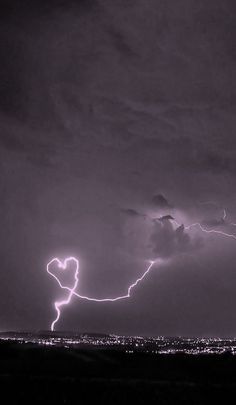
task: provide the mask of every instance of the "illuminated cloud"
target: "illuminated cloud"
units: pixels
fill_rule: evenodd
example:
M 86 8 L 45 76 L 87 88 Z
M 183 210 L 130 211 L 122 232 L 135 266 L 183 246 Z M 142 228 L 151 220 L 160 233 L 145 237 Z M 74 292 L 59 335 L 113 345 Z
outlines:
M 171 219 L 166 219 L 160 222 L 156 221 L 154 222 L 150 239 L 150 246 L 154 257 L 169 258 L 179 254 L 185 253 L 192 252 L 199 249 L 203 246 L 202 239 L 199 237 L 193 236 L 186 232 L 183 224 L 179 226 L 175 229 Z

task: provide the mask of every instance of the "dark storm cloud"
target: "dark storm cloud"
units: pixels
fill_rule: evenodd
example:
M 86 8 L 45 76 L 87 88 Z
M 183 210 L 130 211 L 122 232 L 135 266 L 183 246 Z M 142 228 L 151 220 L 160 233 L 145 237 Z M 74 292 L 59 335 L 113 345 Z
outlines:
M 183 3 L 179 10 L 172 6 L 168 10 L 163 2 L 150 2 L 148 6 L 138 1 L 123 8 L 118 1 L 111 6 L 107 1 L 95 2 L 82 2 L 83 7 L 77 7 L 76 2 L 69 2 L 67 8 L 63 2 L 58 6 L 41 6 L 38 18 L 35 6 L 29 8 L 28 13 L 32 17 L 25 21 L 22 14 L 18 14 L 18 26 L 8 21 L 2 29 L 7 34 L 7 40 L 2 48 L 2 109 L 43 129 L 41 137 L 58 139 L 66 147 L 67 140 L 78 145 L 80 138 L 86 134 L 99 144 L 115 149 L 128 147 L 138 154 L 151 148 L 157 165 L 171 164 L 188 167 L 193 171 L 202 169 L 210 171 L 234 170 L 233 157 L 226 145 L 218 144 L 223 130 L 225 138 L 230 135 L 234 111 L 227 100 L 234 89 L 228 75 L 229 65 L 221 65 L 218 56 L 219 48 L 227 60 L 232 55 L 229 51 L 230 35 L 225 31 L 224 18 L 228 21 L 229 33 L 234 27 L 227 5 L 217 2 L 209 7 L 200 2 L 197 9 L 193 7 L 194 2 Z M 131 51 L 137 55 L 136 60 L 129 59 L 127 55 Z M 195 70 L 195 60 L 201 61 L 201 69 Z M 53 131 L 54 135 L 45 133 L 45 127 Z M 211 100 L 213 92 L 219 93 Z M 213 20 L 218 22 L 217 31 Z M 218 44 L 212 40 L 219 38 Z M 179 80 L 169 80 L 170 76 Z M 33 129 L 31 137 L 35 137 Z
M 156 207 L 161 208 L 170 208 L 171 206 L 170 207 L 169 203 L 165 197 L 161 194 L 157 194 L 152 197 L 152 202 Z
M 31 2 L 1 2 L 0 97 L 0 177 L 2 225 L 0 235 L 0 248 L 2 268 L 1 299 L 6 309 L 2 315 L 2 327 L 23 328 L 45 328 L 49 322 L 52 297 L 61 294 L 45 273 L 45 262 L 54 255 L 74 254 L 81 257 L 81 289 L 98 295 L 119 293 L 144 270 L 148 256 L 145 250 L 151 235 L 152 254 L 173 258 L 171 266 L 163 273 L 158 269 L 134 297 L 135 305 L 104 308 L 82 306 L 78 312 L 76 303 L 62 327 L 130 333 L 161 334 L 211 333 L 213 317 L 215 321 L 215 334 L 234 333 L 229 321 L 235 305 L 234 246 L 226 238 L 217 242 L 211 235 L 200 249 L 202 242 L 194 235 L 181 227 L 175 231 L 170 224 L 140 220 L 139 213 L 151 218 L 171 214 L 180 224 L 204 220 L 217 226 L 220 216 L 213 207 L 207 208 L 198 202 L 210 200 L 227 209 L 227 222 L 236 219 L 235 166 L 236 93 L 235 68 L 235 2 L 216 0 L 147 0 L 119 0 Z M 211 301 L 206 299 L 211 285 Z M 230 309 L 225 300 L 230 296 Z M 200 325 L 201 313 L 206 316 Z M 167 309 L 166 296 L 170 301 Z M 30 287 L 26 292 L 26 281 Z
M 137 211 L 131 208 L 124 208 L 126 209 L 121 209 L 121 212 L 125 214 L 130 217 L 141 217 L 145 218 L 147 216 L 144 214 L 140 213 Z

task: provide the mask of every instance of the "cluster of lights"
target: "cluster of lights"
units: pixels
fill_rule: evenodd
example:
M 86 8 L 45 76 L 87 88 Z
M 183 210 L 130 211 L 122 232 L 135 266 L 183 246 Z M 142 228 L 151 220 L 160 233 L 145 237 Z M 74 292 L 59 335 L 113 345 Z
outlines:
M 74 348 L 94 347 L 102 349 L 104 348 L 109 349 L 119 348 L 128 354 L 133 354 L 139 352 L 150 354 L 173 354 L 180 353 L 192 355 L 207 354 L 219 354 L 230 353 L 235 356 L 236 352 L 236 340 L 232 339 L 208 338 L 175 338 L 153 337 L 150 338 L 142 337 L 108 335 L 102 336 L 93 336 L 88 334 L 71 337 L 41 336 L 34 335 L 18 336 L 10 336 L 0 337 L 0 340 L 15 341 L 21 344 L 37 344 L 41 346 L 53 346 L 62 347 L 67 349 Z

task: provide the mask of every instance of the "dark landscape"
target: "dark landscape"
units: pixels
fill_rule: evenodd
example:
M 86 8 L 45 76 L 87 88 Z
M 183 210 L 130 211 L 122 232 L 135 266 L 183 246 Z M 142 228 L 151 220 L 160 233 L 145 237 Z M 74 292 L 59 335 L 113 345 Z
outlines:
M 204 354 L 192 355 L 183 353 L 175 354 L 154 354 L 148 345 L 145 350 L 135 349 L 135 345 L 129 346 L 102 347 L 98 343 L 93 348 L 90 343 L 80 348 L 78 344 L 65 347 L 63 345 L 46 347 L 36 342 L 36 334 L 18 334 L 15 341 L 9 338 L 0 341 L 0 373 L 1 395 L 8 398 L 8 403 L 41 404 L 86 404 L 91 402 L 113 404 L 129 404 L 132 400 L 136 404 L 206 404 L 211 403 L 220 404 L 227 403 L 236 390 L 236 357 L 229 352 L 222 354 Z M 105 335 L 89 336 L 90 342 L 107 339 Z M 46 341 L 49 337 L 40 333 L 37 339 Z M 63 339 L 61 333 L 59 339 Z M 58 336 L 52 338 L 58 340 Z

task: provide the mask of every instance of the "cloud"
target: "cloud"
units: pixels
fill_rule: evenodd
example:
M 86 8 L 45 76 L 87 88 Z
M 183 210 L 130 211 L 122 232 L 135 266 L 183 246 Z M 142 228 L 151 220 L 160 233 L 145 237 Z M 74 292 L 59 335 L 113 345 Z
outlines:
M 124 208 L 126 209 L 121 209 L 121 212 L 125 214 L 130 217 L 141 217 L 145 218 L 147 217 L 146 214 L 139 213 L 139 212 L 134 209 L 130 208 Z
M 152 197 L 152 202 L 156 207 L 161 208 L 171 208 L 171 206 L 166 198 L 161 194 L 157 194 Z
M 192 239 L 186 231 L 183 224 L 175 229 L 172 224 L 171 220 L 165 219 L 167 220 L 161 222 L 155 221 L 153 226 L 153 230 L 150 237 L 150 245 L 152 252 L 156 257 L 169 258 L 179 254 L 191 252 L 202 247 L 202 240 L 197 237 Z
M 174 219 L 171 215 L 167 214 L 169 215 L 165 215 L 159 218 L 158 219 L 158 220 L 164 222 L 162 221 L 173 220 Z

